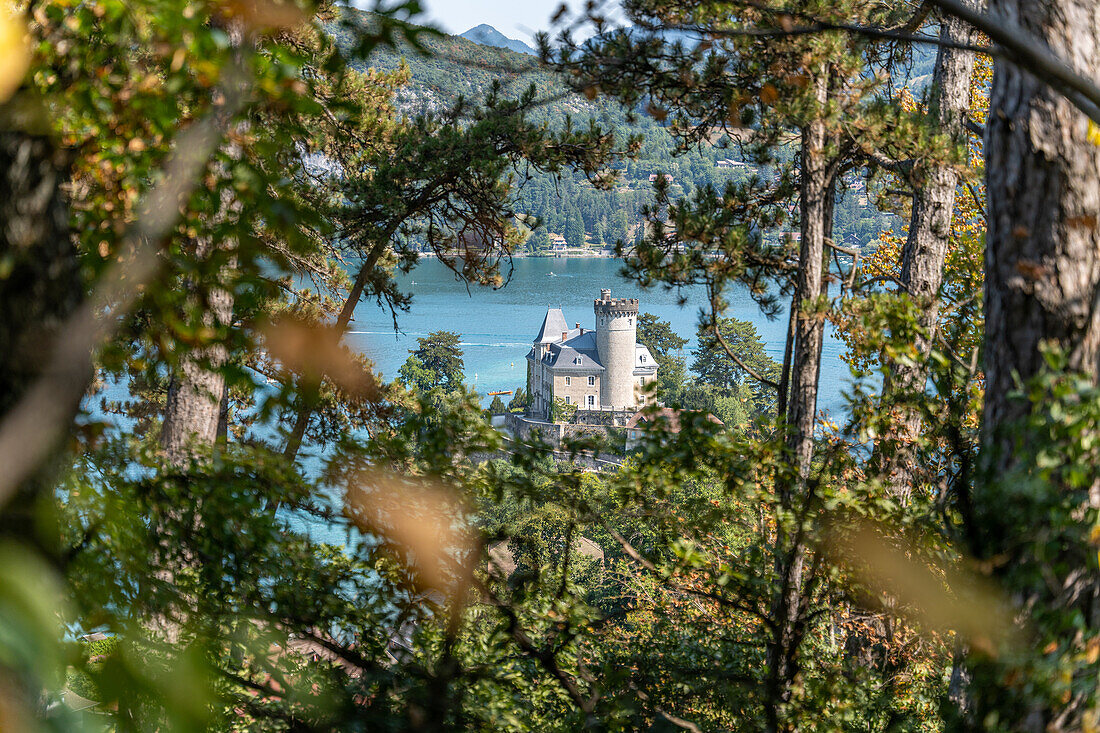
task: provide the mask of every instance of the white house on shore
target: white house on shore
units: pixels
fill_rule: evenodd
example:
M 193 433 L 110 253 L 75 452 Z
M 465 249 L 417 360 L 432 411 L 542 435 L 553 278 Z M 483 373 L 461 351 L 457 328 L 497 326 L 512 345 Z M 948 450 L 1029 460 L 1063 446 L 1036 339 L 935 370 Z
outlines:
M 658 366 L 646 346 L 637 343 L 638 299 L 612 299 L 610 289 L 601 289 L 600 298 L 594 301 L 595 329 L 587 329 L 576 323 L 571 329 L 561 309 L 549 307 L 540 330 L 527 357 L 529 392 L 528 415 L 548 421 L 556 398 L 585 411 L 619 411 L 634 410 L 646 404 L 646 386 L 655 380 Z

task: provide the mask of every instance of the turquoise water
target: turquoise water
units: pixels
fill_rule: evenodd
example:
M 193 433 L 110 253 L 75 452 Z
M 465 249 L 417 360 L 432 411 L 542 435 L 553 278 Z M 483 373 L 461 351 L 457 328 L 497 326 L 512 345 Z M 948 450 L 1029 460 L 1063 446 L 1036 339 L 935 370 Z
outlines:
M 690 342 L 684 349 L 690 363 L 700 308 L 707 304 L 702 287 L 679 292 L 656 289 L 646 291 L 619 276 L 620 261 L 601 258 L 517 258 L 511 280 L 498 290 L 464 285 L 437 259 L 423 259 L 411 273 L 397 277 L 402 290 L 413 295 L 411 311 L 398 314 L 399 332 L 394 332 L 392 315 L 372 302 L 358 305 L 347 341 L 370 357 L 386 381 L 395 378 L 410 349 L 416 348 L 418 338 L 440 329 L 460 333 L 468 385 L 480 393 L 524 387 L 526 380 L 525 356 L 540 327 L 548 305 L 562 308 L 568 323 L 594 328 L 593 302 L 601 288 L 611 287 L 613 297 L 638 297 L 640 310 L 669 321 L 675 331 Z M 730 293 L 730 315 L 754 323 L 774 360 L 782 362 L 787 316 L 768 321 L 745 291 Z M 830 332 L 824 342 L 819 408 L 835 412 L 844 406 L 840 391 L 850 380 L 848 368 L 839 358 L 842 346 Z M 683 307 L 678 303 L 680 296 L 687 298 Z
M 524 386 L 526 379 L 525 356 L 541 324 L 548 305 L 562 307 L 568 322 L 594 328 L 592 301 L 598 297 L 600 289 L 610 287 L 615 297 L 638 297 L 640 308 L 670 322 L 675 331 L 689 340 L 685 355 L 694 347 L 697 319 L 706 297 L 701 288 L 681 292 L 657 290 L 645 291 L 618 275 L 619 261 L 607 259 L 563 259 L 527 258 L 515 260 L 511 282 L 497 290 L 473 287 L 469 289 L 437 260 L 423 259 L 411 273 L 398 277 L 401 288 L 414 296 L 410 312 L 398 314 L 399 331 L 395 333 L 391 313 L 372 302 L 359 304 L 347 340 L 368 355 L 386 379 L 393 379 L 419 336 L 443 329 L 460 333 L 468 384 L 482 393 Z M 841 391 L 850 379 L 847 367 L 839 358 L 841 344 L 828 332 L 824 343 L 819 408 L 837 413 L 844 407 Z M 765 318 L 745 291 L 730 293 L 730 315 L 754 323 L 774 360 L 782 361 L 786 324 L 786 314 L 773 321 Z M 292 527 L 309 533 L 315 540 L 341 545 L 348 540 L 343 524 L 327 525 L 298 517 L 287 517 Z M 318 473 L 329 449 L 311 446 L 299 456 L 308 475 Z M 104 393 L 112 399 L 125 399 L 125 385 L 110 385 Z M 102 417 L 96 398 L 87 405 L 94 416 Z M 125 421 L 114 420 L 124 430 L 130 429 Z M 682 307 L 678 302 L 680 294 L 687 299 Z

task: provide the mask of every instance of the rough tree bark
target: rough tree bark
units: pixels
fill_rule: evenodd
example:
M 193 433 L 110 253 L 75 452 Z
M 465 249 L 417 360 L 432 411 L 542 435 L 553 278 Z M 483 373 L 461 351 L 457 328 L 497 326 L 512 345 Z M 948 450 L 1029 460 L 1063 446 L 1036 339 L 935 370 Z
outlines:
M 907 240 L 903 248 L 899 290 L 910 297 L 920 308 L 919 323 L 921 331 L 914 344 L 920 357 L 913 363 L 890 362 L 883 389 L 884 398 L 899 394 L 898 437 L 889 448 L 883 467 L 891 492 L 905 498 L 911 493 L 914 476 L 912 443 L 920 431 L 922 417 L 911 398 L 924 393 L 927 380 L 927 369 L 924 361 L 931 349 L 939 313 L 939 296 L 951 229 L 956 190 L 959 180 L 958 168 L 942 161 L 914 172 L 922 180 L 915 191 Z M 977 34 L 969 25 L 951 15 L 940 21 L 940 44 L 934 69 L 929 114 L 937 130 L 958 146 L 965 146 L 967 137 L 966 123 L 970 102 L 970 86 L 976 54 L 950 45 L 972 45 Z M 981 5 L 977 0 L 966 0 L 968 5 L 976 9 Z
M 78 307 L 83 293 L 76 248 L 69 231 L 68 207 L 63 194 L 65 166 L 48 138 L 13 130 L 0 130 L 0 264 L 0 356 L 0 420 L 12 409 L 41 374 L 42 367 L 49 363 L 55 339 L 66 318 Z M 10 539 L 18 537 L 39 545 L 33 533 L 37 524 L 33 515 L 37 498 L 47 485 L 39 476 L 23 483 L 11 501 L 0 511 L 0 535 Z M 79 399 L 66 407 L 75 417 L 79 404 Z
M 166 464 L 175 468 L 185 467 L 198 454 L 216 447 L 222 433 L 223 401 L 228 399 L 223 369 L 229 357 L 225 343 L 216 342 L 208 346 L 183 355 L 171 374 L 160 440 Z M 216 286 L 205 291 L 203 323 L 219 331 L 232 323 L 234 296 L 230 290 Z M 218 129 L 225 129 L 230 125 L 236 105 L 231 102 L 246 95 L 245 84 L 239 80 L 233 88 L 214 90 L 215 100 L 220 111 L 216 117 Z M 244 66 L 245 49 L 255 44 L 255 37 L 245 33 L 243 24 L 234 19 L 225 28 L 235 52 L 235 65 L 239 68 Z M 201 238 L 194 243 L 196 259 L 202 260 L 212 255 L 220 248 L 234 249 L 235 242 L 221 243 Z M 222 219 L 240 215 L 241 204 L 232 193 L 224 191 L 216 217 Z M 230 280 L 236 267 L 236 255 L 232 254 L 222 271 L 223 279 Z M 239 159 L 243 153 L 239 143 L 228 142 L 225 149 L 231 159 Z M 189 286 L 197 293 L 202 291 L 198 282 Z M 247 130 L 248 122 L 240 122 L 241 132 Z
M 1021 68 L 999 61 L 994 73 L 986 135 L 988 218 L 985 299 L 986 330 L 984 435 L 987 447 L 999 454 L 992 457 L 994 469 L 1005 469 L 1013 462 L 1013 445 L 1002 429 L 1025 416 L 1029 406 L 1010 397 L 1017 377 L 1025 380 L 1041 371 L 1040 341 L 1049 340 L 1066 350 L 1070 368 L 1096 377 L 1100 366 L 1100 227 L 1100 148 L 1088 140 L 1088 119 L 1059 94 Z M 992 0 L 991 12 L 1004 14 L 1042 40 L 1079 72 L 1092 76 L 1100 65 L 1100 6 L 1090 0 Z
M 813 456 L 816 410 L 824 325 L 824 317 L 817 312 L 818 301 L 825 292 L 824 254 L 827 240 L 831 237 L 834 193 L 832 166 L 826 151 L 827 134 L 825 120 L 815 118 L 801 130 L 800 173 L 800 198 L 801 234 L 798 278 L 792 304 L 794 340 L 791 351 L 789 380 L 790 386 L 786 418 L 787 442 L 792 462 L 793 476 L 781 478 L 778 485 L 779 498 L 784 507 L 797 515 L 799 502 L 803 500 Z M 777 548 L 780 553 L 775 567 L 781 584 L 772 605 L 772 636 L 767 655 L 766 728 L 773 731 L 787 729 L 778 711 L 792 699 L 794 682 L 799 670 L 798 655 L 804 635 L 807 606 L 804 574 L 809 548 L 802 532 L 797 529 L 792 537 L 780 530 L 777 534 Z M 823 70 L 814 80 L 816 100 L 820 109 L 824 109 L 828 93 L 828 75 Z
M 225 391 L 225 379 L 221 370 L 227 359 L 227 348 L 222 342 L 214 344 L 184 355 L 171 375 L 160 440 L 167 464 L 179 468 L 189 463 L 198 452 L 215 446 L 218 440 L 222 398 Z M 207 295 L 207 309 L 203 319 L 206 325 L 220 330 L 232 321 L 233 294 L 222 288 L 213 288 Z M 213 244 L 203 241 L 197 247 L 197 257 L 202 258 L 213 252 Z
M 972 546 L 981 556 L 998 558 L 997 573 L 1006 578 L 1021 607 L 1074 615 L 1095 630 L 1100 594 L 1095 569 L 1095 550 L 1083 540 L 1061 542 L 1053 572 L 1048 549 L 1035 547 L 1059 523 L 1081 521 L 1092 514 L 1099 502 L 1096 489 L 1080 500 L 1092 506 L 1050 509 L 1078 501 L 1039 494 L 1022 495 L 1010 473 L 1027 453 L 1017 445 L 1025 437 L 1020 422 L 1032 410 L 1029 402 L 1011 396 L 1018 380 L 1027 381 L 1043 370 L 1042 342 L 1052 343 L 1066 354 L 1069 369 L 1097 382 L 1100 364 L 1100 147 L 1089 140 L 1089 121 L 1077 108 L 1024 68 L 999 60 L 994 73 L 985 141 L 988 227 L 985 269 L 985 398 L 982 429 L 983 459 L 989 480 L 977 486 L 974 501 L 977 518 L 968 529 Z M 1100 5 L 1092 0 L 992 0 L 990 12 L 1015 23 L 1082 74 L 1094 79 L 1100 64 Z M 1084 713 L 1078 695 L 1095 682 L 1095 668 L 1073 685 L 1074 695 L 1057 703 L 1044 699 L 1016 697 L 1020 705 L 1020 730 L 1081 730 Z M 1001 706 L 976 695 L 978 721 L 986 705 Z M 1059 493 L 1064 488 L 1053 482 L 1044 490 Z M 1046 583 L 1028 580 L 1042 570 Z M 1033 523 L 1021 534 L 1023 521 Z M 1031 512 L 1029 501 L 1042 509 Z M 1080 526 L 1085 537 L 1090 527 Z
M 813 120 L 802 131 L 800 183 L 801 236 L 798 279 L 792 308 L 797 310 L 787 418 L 788 442 L 799 474 L 803 479 L 807 475 L 812 457 L 824 322 L 823 316 L 816 312 L 819 298 L 824 293 L 823 260 L 826 239 L 831 222 L 830 185 L 826 152 L 826 129 L 824 120 Z M 822 72 L 814 85 L 818 102 L 822 109 L 826 101 L 828 77 Z

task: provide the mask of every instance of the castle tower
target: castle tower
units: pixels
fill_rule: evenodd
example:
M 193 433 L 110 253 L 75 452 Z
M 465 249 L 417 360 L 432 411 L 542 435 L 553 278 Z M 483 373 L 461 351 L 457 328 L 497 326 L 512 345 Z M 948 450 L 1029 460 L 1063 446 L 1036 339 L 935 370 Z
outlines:
M 637 299 L 612 299 L 610 289 L 602 289 L 598 300 L 594 302 L 596 321 L 596 341 L 598 356 L 605 369 L 600 385 L 600 403 L 602 407 L 622 408 L 635 405 L 633 382 L 637 321 L 639 308 Z

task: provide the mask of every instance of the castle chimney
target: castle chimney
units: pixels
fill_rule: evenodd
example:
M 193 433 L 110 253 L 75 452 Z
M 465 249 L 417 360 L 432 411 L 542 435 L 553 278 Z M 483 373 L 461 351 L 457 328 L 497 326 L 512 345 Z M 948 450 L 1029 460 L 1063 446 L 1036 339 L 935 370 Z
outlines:
M 567 331 L 563 331 L 562 334 L 562 340 L 563 342 L 567 340 L 568 334 L 568 332 Z
M 575 325 L 575 329 L 580 329 L 581 327 L 579 322 L 576 322 Z
M 611 289 L 601 289 L 600 293 L 601 295 L 601 300 L 609 300 L 611 296 Z

